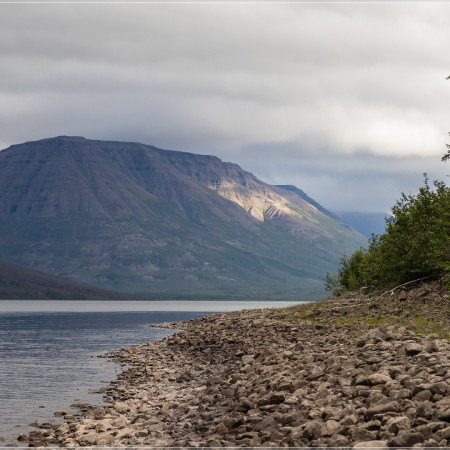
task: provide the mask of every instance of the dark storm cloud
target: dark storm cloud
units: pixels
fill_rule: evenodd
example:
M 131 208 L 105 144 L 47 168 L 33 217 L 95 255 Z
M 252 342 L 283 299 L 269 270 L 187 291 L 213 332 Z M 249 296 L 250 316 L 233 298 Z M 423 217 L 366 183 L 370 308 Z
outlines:
M 450 42 L 446 21 L 450 4 L 191 4 L 135 4 L 0 4 L 0 144 L 2 148 L 14 143 L 62 134 L 83 135 L 90 138 L 140 141 L 166 148 L 216 154 L 224 159 L 237 162 L 269 182 L 296 184 L 330 208 L 338 201 L 340 209 L 387 210 L 400 191 L 417 188 L 424 170 L 445 176 L 445 167 L 438 165 L 447 137 L 450 85 L 445 58 Z

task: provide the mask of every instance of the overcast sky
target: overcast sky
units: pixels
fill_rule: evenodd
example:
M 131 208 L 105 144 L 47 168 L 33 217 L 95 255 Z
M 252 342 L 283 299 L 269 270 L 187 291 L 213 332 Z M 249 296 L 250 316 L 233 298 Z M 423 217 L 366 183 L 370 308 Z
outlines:
M 427 171 L 432 179 L 445 179 L 450 167 L 439 161 L 450 141 L 450 93 L 449 32 L 450 3 L 233 4 L 193 3 L 185 4 L 0 4 L 0 149 L 22 142 L 60 135 L 78 135 L 94 139 L 137 141 L 162 148 L 216 155 L 226 161 L 236 162 L 268 183 L 296 185 L 329 209 L 352 211 L 388 211 L 402 192 L 415 193 L 422 182 L 422 173 Z

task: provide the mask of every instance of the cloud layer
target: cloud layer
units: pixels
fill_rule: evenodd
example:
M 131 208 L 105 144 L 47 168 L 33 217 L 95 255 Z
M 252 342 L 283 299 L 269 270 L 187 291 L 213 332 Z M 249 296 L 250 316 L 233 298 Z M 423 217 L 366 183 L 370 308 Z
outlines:
M 213 154 L 238 163 L 267 181 L 282 184 L 295 184 L 329 208 L 352 210 L 388 210 L 401 191 L 414 191 L 421 183 L 421 172 L 428 171 L 431 177 L 442 178 L 449 171 L 439 160 L 444 151 L 449 127 L 450 81 L 444 81 L 450 70 L 445 61 L 450 43 L 447 20 L 450 4 L 187 4 L 0 4 L 0 147 L 35 139 L 64 134 L 95 138 L 139 141 L 166 148 Z

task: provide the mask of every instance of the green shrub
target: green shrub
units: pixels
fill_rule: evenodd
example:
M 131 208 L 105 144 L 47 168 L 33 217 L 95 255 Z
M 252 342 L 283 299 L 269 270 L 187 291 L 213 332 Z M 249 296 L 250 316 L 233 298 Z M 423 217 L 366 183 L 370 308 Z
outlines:
M 434 188 L 430 187 L 428 178 L 425 173 L 425 182 L 416 196 L 402 194 L 401 199 L 392 207 L 392 216 L 386 219 L 385 234 L 372 236 L 367 249 L 362 248 L 353 253 L 350 257 L 345 256 L 341 257 L 338 273 L 334 276 L 326 274 L 325 287 L 335 292 L 359 289 L 364 286 L 375 288 L 379 288 L 407 282 L 423 277 L 439 277 L 450 272 L 450 190 L 443 182 L 437 181 L 433 182 Z

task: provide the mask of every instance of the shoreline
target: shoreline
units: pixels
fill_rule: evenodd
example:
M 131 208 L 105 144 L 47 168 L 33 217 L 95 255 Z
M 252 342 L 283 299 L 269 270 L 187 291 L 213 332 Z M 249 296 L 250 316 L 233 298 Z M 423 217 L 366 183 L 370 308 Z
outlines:
M 318 322 L 291 308 L 243 311 L 211 315 L 189 321 L 153 325 L 181 330 L 163 339 L 109 354 L 117 363 L 130 365 L 105 391 L 107 398 L 103 407 L 88 410 L 81 419 L 66 422 L 54 431 L 36 431 L 21 441 L 36 446 L 59 445 L 65 447 L 90 446 L 195 447 L 368 447 L 448 447 L 450 443 L 450 342 L 435 335 L 423 336 L 401 326 L 391 325 L 383 327 L 364 324 L 357 326 L 333 323 L 330 319 L 343 304 L 342 298 L 303 306 L 305 312 L 322 307 Z M 351 299 L 346 303 L 355 310 Z

